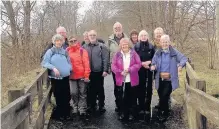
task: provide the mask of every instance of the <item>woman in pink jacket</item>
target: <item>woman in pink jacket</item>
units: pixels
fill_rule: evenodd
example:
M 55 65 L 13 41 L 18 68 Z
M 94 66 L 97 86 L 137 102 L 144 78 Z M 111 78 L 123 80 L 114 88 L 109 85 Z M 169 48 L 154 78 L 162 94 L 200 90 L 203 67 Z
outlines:
M 122 39 L 121 40 L 119 45 L 120 47 L 120 51 L 117 52 L 113 58 L 112 63 L 112 70 L 115 74 L 116 82 L 116 90 L 117 90 L 119 94 L 118 98 L 119 102 L 119 118 L 120 120 L 124 120 L 128 119 L 129 120 L 133 120 L 134 111 L 134 107 L 136 107 L 136 98 L 135 87 L 138 86 L 139 82 L 138 72 L 141 66 L 141 62 L 139 57 L 137 53 L 132 49 L 131 48 L 131 44 L 129 39 L 124 38 Z

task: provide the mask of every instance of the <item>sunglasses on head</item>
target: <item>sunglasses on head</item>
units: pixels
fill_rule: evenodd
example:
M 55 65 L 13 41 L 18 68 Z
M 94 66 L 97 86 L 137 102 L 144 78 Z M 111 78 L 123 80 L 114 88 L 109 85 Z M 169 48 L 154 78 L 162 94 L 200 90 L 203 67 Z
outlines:
M 68 42 L 73 43 L 74 43 L 78 40 L 71 40 Z

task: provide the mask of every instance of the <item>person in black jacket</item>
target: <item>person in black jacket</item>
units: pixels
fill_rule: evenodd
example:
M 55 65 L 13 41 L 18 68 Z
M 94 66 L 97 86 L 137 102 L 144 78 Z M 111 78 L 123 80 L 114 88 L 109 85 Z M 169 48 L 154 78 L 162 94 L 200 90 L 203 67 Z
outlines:
M 56 33 L 62 35 L 63 36 L 65 40 L 62 46 L 65 50 L 68 46 L 69 46 L 67 36 L 66 29 L 64 27 L 60 26 L 56 29 Z M 53 43 L 51 43 L 53 42 L 49 43 L 44 51 L 42 52 L 41 57 L 41 62 L 43 58 L 43 57 L 48 49 L 52 48 L 53 47 Z
M 150 109 L 152 94 L 152 73 L 149 69 L 151 62 L 155 52 L 154 47 L 149 41 L 148 42 L 149 37 L 148 33 L 144 30 L 143 30 L 139 33 L 139 37 L 138 35 L 139 42 L 135 45 L 134 49 L 138 54 L 141 60 L 142 64 L 142 66 L 139 71 L 139 84 L 137 92 L 138 95 L 137 98 L 138 99 L 140 112 L 139 111 L 140 116 L 147 115 L 145 116 L 150 116 Z

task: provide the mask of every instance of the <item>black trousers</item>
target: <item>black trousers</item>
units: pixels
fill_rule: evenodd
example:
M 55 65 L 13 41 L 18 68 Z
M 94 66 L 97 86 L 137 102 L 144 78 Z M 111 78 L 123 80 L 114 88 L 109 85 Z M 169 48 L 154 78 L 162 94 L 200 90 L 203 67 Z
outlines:
M 56 103 L 55 116 L 58 117 L 64 117 L 70 115 L 70 109 L 71 111 L 70 102 L 71 97 L 70 94 L 69 77 L 66 77 L 60 80 L 61 79 L 55 79 L 51 78 L 51 81 L 52 89 L 55 99 Z
M 159 86 L 158 90 L 159 100 L 159 106 L 160 104 L 159 110 L 161 111 L 165 111 L 163 112 L 168 113 L 169 109 L 169 105 L 168 103 L 170 96 L 172 92 L 172 88 L 171 81 L 162 81 L 160 78 L 159 80 Z
M 119 112 L 124 114 L 126 118 L 126 116 L 130 115 L 129 114 L 135 115 L 136 103 L 136 86 L 132 87 L 130 82 L 126 83 L 125 84 L 125 93 L 123 90 L 124 82 L 122 86 L 117 86 L 116 88 L 118 95 L 117 97 Z
M 137 98 L 139 103 L 139 106 L 140 110 L 146 111 L 150 111 L 150 108 L 152 96 L 152 74 L 153 76 L 152 72 L 142 67 L 139 71 L 139 79 L 138 94 Z
M 104 107 L 105 103 L 104 104 L 105 98 L 105 96 L 103 83 L 104 77 L 102 75 L 103 72 L 91 72 L 90 75 L 90 81 L 89 85 L 88 96 L 87 98 L 89 98 L 88 102 L 90 107 L 93 108 L 95 108 L 97 99 L 97 95 L 98 97 L 99 104 L 98 102 L 98 104 L 100 108 L 103 107 Z
M 118 98 L 119 94 L 117 87 L 119 86 L 116 86 L 116 82 L 115 73 L 112 72 L 112 74 L 114 85 L 114 90 L 115 102 L 117 109 L 119 106 L 119 99 L 118 101 L 119 97 Z

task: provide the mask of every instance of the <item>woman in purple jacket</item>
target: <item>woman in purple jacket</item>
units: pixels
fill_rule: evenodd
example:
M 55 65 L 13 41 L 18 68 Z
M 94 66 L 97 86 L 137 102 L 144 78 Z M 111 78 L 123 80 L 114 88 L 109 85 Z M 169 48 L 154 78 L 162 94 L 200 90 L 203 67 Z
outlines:
M 170 45 L 170 39 L 168 35 L 163 35 L 160 40 L 161 48 L 162 49 L 158 49 L 154 56 L 152 60 L 152 63 L 151 70 L 155 70 L 157 71 L 155 77 L 155 88 L 157 89 L 159 97 L 159 106 L 160 104 L 158 115 L 158 119 L 163 122 L 167 119 L 169 114 L 169 110 L 168 99 L 173 90 L 177 89 L 179 85 L 178 75 L 178 71 L 179 73 L 185 65 L 187 61 L 187 58 L 181 53 Z
M 119 108 L 118 106 L 119 112 L 119 119 L 121 120 L 130 119 L 128 120 L 133 120 L 134 116 L 133 118 L 134 107 L 136 106 L 136 97 L 135 88 L 139 83 L 139 81 L 138 72 L 141 66 L 141 62 L 139 57 L 137 53 L 132 49 L 131 48 L 131 44 L 129 40 L 130 39 L 122 38 L 119 45 L 121 51 L 118 51 L 113 58 L 112 63 L 112 70 L 115 74 L 116 82 L 116 90 L 118 91 L 119 95 Z

